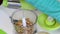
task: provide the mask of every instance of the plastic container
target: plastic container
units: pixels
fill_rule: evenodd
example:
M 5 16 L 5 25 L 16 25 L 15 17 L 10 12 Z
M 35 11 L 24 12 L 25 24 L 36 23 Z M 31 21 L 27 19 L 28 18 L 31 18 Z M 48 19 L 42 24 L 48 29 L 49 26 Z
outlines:
M 44 29 L 51 31 L 56 30 L 60 28 L 60 24 L 57 22 L 58 21 L 49 16 L 45 14 L 40 14 L 38 17 L 38 24 Z
M 8 0 L 3 0 L 3 1 L 2 5 L 6 7 L 8 6 Z
M 11 19 L 13 23 L 18 34 L 28 34 L 29 33 L 30 34 L 34 34 L 36 31 L 36 26 L 37 16 L 33 11 L 27 10 L 20 9 L 16 10 L 12 15 L 12 18 Z M 23 15 L 26 19 L 26 26 L 25 28 L 22 24 L 22 21 Z M 28 23 L 29 23 L 29 24 L 28 25 Z M 26 32 L 27 32 L 28 33 L 26 33 Z
M 30 0 L 27 0 L 25 1 L 31 4 L 37 9 L 50 16 L 57 20 L 60 25 L 60 1 L 58 0 L 47 0 L 49 1 L 45 0 L 32 0 L 34 1 Z

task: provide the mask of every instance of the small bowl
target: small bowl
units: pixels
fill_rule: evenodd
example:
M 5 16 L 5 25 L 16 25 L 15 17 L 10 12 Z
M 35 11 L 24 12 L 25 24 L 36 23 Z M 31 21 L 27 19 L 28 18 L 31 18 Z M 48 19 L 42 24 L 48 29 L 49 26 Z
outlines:
M 18 9 L 14 12 L 13 13 L 11 18 L 12 22 L 13 23 L 15 28 L 18 33 L 19 33 L 17 30 L 21 28 L 22 27 L 23 30 L 25 31 L 26 30 L 25 27 L 21 26 L 17 27 L 16 27 L 15 23 L 17 23 L 20 19 L 21 21 L 24 15 L 25 18 L 29 18 L 29 19 L 32 23 L 32 25 L 26 28 L 32 27 L 33 25 L 33 33 L 35 33 L 36 29 L 37 16 L 36 13 L 30 10 L 20 9 Z M 20 23 L 20 22 L 19 21 L 19 23 Z

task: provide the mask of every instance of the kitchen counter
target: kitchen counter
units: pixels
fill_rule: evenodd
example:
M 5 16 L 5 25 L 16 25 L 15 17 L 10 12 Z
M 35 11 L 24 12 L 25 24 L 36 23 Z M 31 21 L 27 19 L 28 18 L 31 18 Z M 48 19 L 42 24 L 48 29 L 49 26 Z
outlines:
M 49 32 L 51 34 L 60 34 L 60 29 L 53 31 L 47 31 L 42 28 L 38 25 L 37 26 L 37 32 L 44 31 Z M 9 8 L 4 8 L 6 9 L 2 8 L 3 9 L 0 8 L 2 10 L 6 10 L 6 12 L 10 17 L 15 10 L 16 12 L 16 9 L 13 9 L 13 7 L 10 8 L 10 5 Z M 37 15 L 40 15 L 42 13 L 40 12 L 36 10 L 37 11 L 35 11 Z M 15 8 L 15 7 L 14 6 L 14 8 Z

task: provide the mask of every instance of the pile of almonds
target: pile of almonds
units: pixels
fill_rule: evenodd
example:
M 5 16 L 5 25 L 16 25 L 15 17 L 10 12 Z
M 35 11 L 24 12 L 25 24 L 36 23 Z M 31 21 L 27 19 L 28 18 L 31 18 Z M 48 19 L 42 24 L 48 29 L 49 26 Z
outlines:
M 34 25 L 33 24 L 28 17 L 27 19 L 26 17 L 26 21 L 27 27 L 25 27 L 27 28 L 23 27 L 22 20 L 18 20 L 18 22 L 14 23 L 16 30 L 19 34 L 24 34 L 26 30 L 27 34 L 33 34 Z

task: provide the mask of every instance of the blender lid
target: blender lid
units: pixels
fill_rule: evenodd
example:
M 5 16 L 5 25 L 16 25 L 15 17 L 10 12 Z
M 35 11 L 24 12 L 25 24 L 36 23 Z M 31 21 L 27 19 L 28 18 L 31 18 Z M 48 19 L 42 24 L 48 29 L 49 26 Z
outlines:
M 13 34 L 14 33 L 14 28 L 8 15 L 4 11 L 4 10 L 0 10 L 0 29 L 2 29 L 3 31 L 0 30 L 1 33 L 0 34 L 1 34 L 2 32 L 4 33 L 5 32 L 5 33 L 7 33 L 7 34 Z M 3 31 L 4 31 L 4 32 Z

